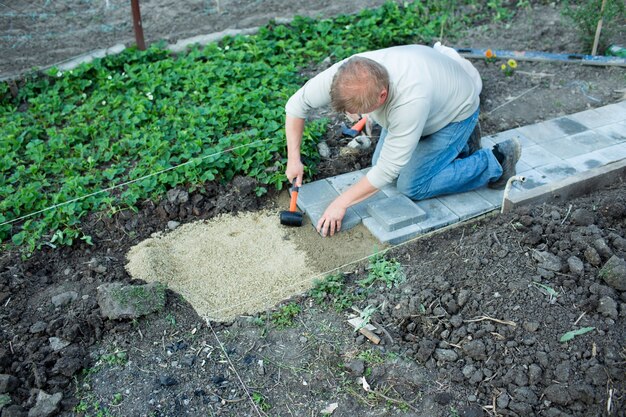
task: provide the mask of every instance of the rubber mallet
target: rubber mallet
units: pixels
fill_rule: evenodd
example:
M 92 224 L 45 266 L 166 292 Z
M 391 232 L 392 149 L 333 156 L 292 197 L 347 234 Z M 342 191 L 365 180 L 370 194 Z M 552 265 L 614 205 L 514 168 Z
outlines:
M 289 211 L 280 211 L 280 224 L 287 226 L 300 227 L 303 223 L 303 213 L 297 211 L 297 200 L 299 189 L 296 185 L 296 179 L 294 179 L 291 191 L 291 197 Z
M 367 121 L 367 117 L 363 117 L 356 123 L 350 128 L 349 128 L 344 124 L 343 123 L 342 130 L 342 134 L 346 136 L 355 137 L 362 131 L 365 126 Z

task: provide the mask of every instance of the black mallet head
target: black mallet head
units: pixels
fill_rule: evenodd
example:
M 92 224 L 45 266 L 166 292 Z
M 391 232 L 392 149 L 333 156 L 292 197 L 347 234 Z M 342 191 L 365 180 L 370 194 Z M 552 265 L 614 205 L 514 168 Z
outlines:
M 289 211 L 280 211 L 280 224 L 287 226 L 300 227 L 303 223 L 303 213 L 296 211 L 297 207 L 296 206 L 299 189 L 295 184 L 296 179 L 294 179 L 291 196 L 290 205 Z
M 360 133 L 363 129 L 366 123 L 367 119 L 366 117 L 363 117 L 355 124 L 350 128 L 348 128 L 344 123 L 342 126 L 342 134 L 353 138 L 360 134 Z

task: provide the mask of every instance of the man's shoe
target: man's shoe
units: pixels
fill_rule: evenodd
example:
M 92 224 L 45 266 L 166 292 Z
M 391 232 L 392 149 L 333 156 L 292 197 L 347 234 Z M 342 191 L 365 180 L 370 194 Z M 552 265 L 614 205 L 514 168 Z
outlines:
M 521 156 L 521 141 L 517 138 L 513 138 L 497 144 L 493 148 L 494 155 L 500 154 L 502 158 L 501 165 L 503 172 L 500 178 L 497 180 L 488 184 L 488 187 L 494 189 L 502 189 L 506 186 L 507 180 L 516 174 L 516 165 Z
M 479 123 L 477 123 L 475 127 L 468 140 L 468 156 L 471 155 L 477 151 L 481 149 L 481 132 Z

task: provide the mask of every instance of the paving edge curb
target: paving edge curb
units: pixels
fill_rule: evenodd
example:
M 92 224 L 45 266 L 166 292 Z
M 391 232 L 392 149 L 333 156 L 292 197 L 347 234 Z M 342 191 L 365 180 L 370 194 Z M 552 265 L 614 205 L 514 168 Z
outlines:
M 561 201 L 587 194 L 600 189 L 626 180 L 626 159 L 623 159 L 570 176 L 560 181 L 540 186 L 527 191 L 510 196 L 504 199 L 502 208 L 502 212 L 506 213 L 520 206 L 531 204 L 543 203 L 551 201 Z

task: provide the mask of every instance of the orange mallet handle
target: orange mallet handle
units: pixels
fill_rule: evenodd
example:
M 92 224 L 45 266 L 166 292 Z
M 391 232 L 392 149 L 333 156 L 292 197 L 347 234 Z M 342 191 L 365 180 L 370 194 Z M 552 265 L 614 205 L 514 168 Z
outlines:
M 297 208 L 297 200 L 299 189 L 300 188 L 296 186 L 296 182 L 297 178 L 296 177 L 293 181 L 291 197 L 289 211 L 291 212 L 295 212 Z
M 352 126 L 351 129 L 356 131 L 359 132 L 363 129 L 367 121 L 367 117 L 364 116 L 364 117 L 360 119 L 357 123 Z

